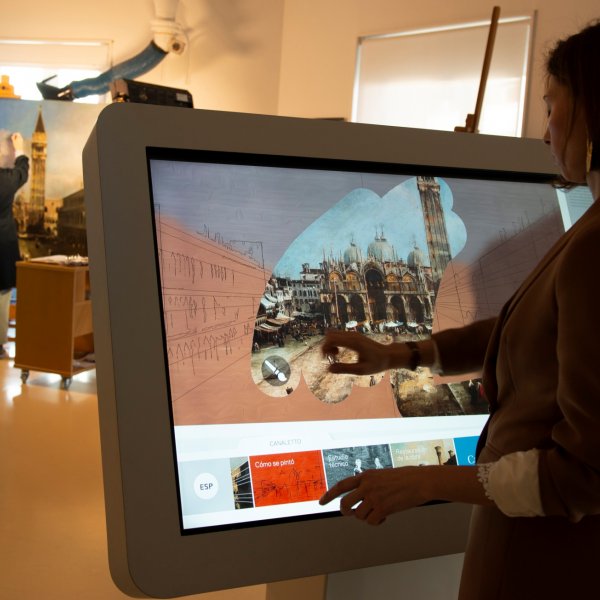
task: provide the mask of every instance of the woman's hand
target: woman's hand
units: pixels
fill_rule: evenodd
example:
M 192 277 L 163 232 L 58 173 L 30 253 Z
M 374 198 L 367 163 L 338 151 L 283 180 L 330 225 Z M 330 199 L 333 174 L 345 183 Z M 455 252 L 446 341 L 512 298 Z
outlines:
M 342 373 L 360 375 L 374 374 L 395 367 L 404 366 L 402 357 L 405 356 L 405 365 L 410 361 L 410 351 L 402 344 L 394 344 L 386 345 L 375 341 L 366 336 L 356 332 L 345 332 L 332 330 L 327 332 L 322 345 L 322 353 L 326 356 L 332 356 L 336 361 L 329 366 L 329 371 L 333 373 Z M 342 347 L 347 348 L 355 352 L 358 358 L 357 362 L 349 363 L 337 362 Z
M 436 465 L 410 466 L 395 468 L 369 470 L 355 476 L 340 481 L 323 495 L 319 502 L 323 505 L 344 494 L 340 504 L 342 515 L 355 517 L 372 525 L 381 524 L 388 515 L 424 504 L 433 500 L 448 501 L 490 506 L 494 504 L 492 500 L 486 496 L 483 486 L 479 480 L 477 468 L 471 466 Z
M 369 470 L 355 476 L 340 481 L 323 495 L 319 503 L 323 505 L 344 494 L 340 504 L 340 512 L 346 516 L 353 516 L 372 525 L 378 525 L 384 522 L 387 516 L 394 513 L 421 505 L 435 498 L 429 497 L 430 482 L 443 467 L 433 466 L 409 467 L 379 470 Z
M 12 141 L 15 152 L 23 152 L 24 145 L 22 136 L 19 132 L 15 132 L 10 135 Z

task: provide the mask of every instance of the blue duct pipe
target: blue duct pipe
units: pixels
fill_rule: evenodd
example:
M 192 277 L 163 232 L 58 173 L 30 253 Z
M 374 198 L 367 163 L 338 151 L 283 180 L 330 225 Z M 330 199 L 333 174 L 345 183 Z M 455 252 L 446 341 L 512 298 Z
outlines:
M 90 95 L 107 93 L 111 82 L 117 79 L 133 79 L 151 70 L 163 60 L 167 53 L 152 41 L 144 50 L 135 56 L 118 64 L 96 77 L 71 82 L 67 87 L 59 88 L 47 84 L 50 78 L 38 83 L 37 86 L 44 99 L 72 100 L 76 98 L 82 98 Z

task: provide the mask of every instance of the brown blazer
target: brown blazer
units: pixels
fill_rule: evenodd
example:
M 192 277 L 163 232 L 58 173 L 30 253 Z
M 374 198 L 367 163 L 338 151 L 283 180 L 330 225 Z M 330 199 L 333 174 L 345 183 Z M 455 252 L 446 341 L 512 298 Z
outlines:
M 600 201 L 595 203 L 571 229 L 560 238 L 504 307 L 498 318 L 477 323 L 462 329 L 444 331 L 434 336 L 445 372 L 459 372 L 483 366 L 483 385 L 490 404 L 490 418 L 480 440 L 478 462 L 490 462 L 512 452 L 536 448 L 540 450 L 539 476 L 541 500 L 546 517 L 530 518 L 508 518 L 495 508 L 475 507 L 461 584 L 460 600 L 485 599 L 589 598 L 598 581 L 596 574 L 600 559 L 600 347 L 597 342 L 600 329 L 600 278 L 596 275 L 600 262 Z M 456 347 L 467 350 L 457 354 Z

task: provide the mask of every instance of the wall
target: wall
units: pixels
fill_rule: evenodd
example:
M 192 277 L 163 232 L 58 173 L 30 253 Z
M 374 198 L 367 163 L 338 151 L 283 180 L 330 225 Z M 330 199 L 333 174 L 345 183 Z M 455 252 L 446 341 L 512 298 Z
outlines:
M 187 89 L 194 95 L 195 107 L 305 117 L 350 117 L 357 41 L 358 36 L 489 18 L 495 1 L 491 0 L 444 2 L 440 0 L 423 0 L 417 3 L 401 0 L 180 0 L 177 15 L 189 38 L 189 47 L 183 55 L 170 55 L 155 69 L 140 79 L 154 83 Z M 17 11 L 8 11 L 0 24 L 0 38 L 113 39 L 113 60 L 118 62 L 131 57 L 145 46 L 151 37 L 150 22 L 154 15 L 153 0 L 105 0 L 101 3 L 82 3 L 75 0 L 55 0 L 50 11 L 38 0 L 22 0 Z M 545 110 L 541 97 L 543 93 L 543 52 L 553 40 L 573 32 L 598 15 L 597 0 L 506 0 L 502 4 L 502 16 L 538 13 L 534 44 L 534 60 L 526 113 L 526 136 L 541 137 L 545 120 Z
M 189 47 L 184 56 L 169 55 L 157 69 L 160 79 L 175 87 L 183 87 L 193 93 L 195 106 L 200 108 L 269 114 L 277 114 L 283 10 L 283 0 L 230 0 L 226 2 L 219 0 L 180 0 L 179 20 L 188 30 Z
M 359 36 L 451 24 L 490 18 L 493 6 L 499 3 L 489 0 L 444 2 L 440 0 L 422 0 L 418 3 L 406 0 L 286 0 L 284 20 L 279 98 L 279 114 L 309 117 L 341 117 L 350 118 L 357 40 Z M 538 10 L 533 52 L 533 66 L 526 112 L 526 137 L 542 137 L 545 121 L 545 108 L 541 98 L 543 94 L 543 53 L 554 40 L 574 32 L 589 21 L 599 16 L 597 0 L 577 0 L 567 3 L 562 0 L 505 0 L 501 5 L 501 16 L 523 15 Z
M 189 39 L 189 46 L 182 55 L 170 55 L 154 70 L 139 78 L 156 84 L 187 89 L 193 94 L 195 107 L 272 114 L 277 113 L 281 34 L 284 0 L 180 0 L 176 19 L 183 27 Z M 0 24 L 0 38 L 103 40 L 113 40 L 113 60 L 115 64 L 131 57 L 143 49 L 152 38 L 150 22 L 154 17 L 154 0 L 104 0 L 100 2 L 79 2 L 75 0 L 55 0 L 49 5 L 37 0 L 21 0 L 18 10 L 6 11 Z
M 183 55 L 169 57 L 142 80 L 169 86 L 186 88 L 193 94 L 196 107 L 308 117 L 350 117 L 357 37 L 363 35 L 489 18 L 494 2 L 463 0 L 422 0 L 418 3 L 400 0 L 180 0 L 178 18 L 189 36 L 189 48 Z M 38 0 L 21 0 L 17 9 L 5 12 L 0 23 L 0 38 L 112 39 L 114 63 L 127 59 L 143 48 L 151 38 L 150 21 L 154 15 L 153 0 L 105 0 L 101 3 L 70 0 L 55 0 L 49 5 Z M 539 10 L 534 49 L 534 67 L 528 105 L 527 136 L 540 137 L 544 126 L 544 108 L 540 100 L 543 88 L 540 56 L 549 41 L 573 31 L 598 14 L 597 0 L 505 0 L 502 6 L 503 17 Z M 204 598 L 257 599 L 290 596 L 285 583 L 267 590 L 265 586 L 208 594 Z M 109 589 L 119 595 L 109 582 L 106 565 L 95 564 L 85 575 L 85 583 L 100 590 Z M 68 587 L 57 586 L 53 572 L 37 582 L 48 587 L 47 599 L 53 597 L 53 591 L 68 594 Z M 321 596 L 323 579 L 307 579 L 305 599 Z M 96 472 L 95 518 L 98 522 L 97 535 L 102 535 L 99 476 Z M 451 580 L 460 566 L 459 557 L 452 559 L 451 569 L 443 559 L 436 559 Z M 95 431 L 95 413 L 89 413 L 90 431 Z M 342 589 L 347 581 L 335 578 L 336 590 Z M 92 466 L 99 470 L 97 453 Z M 22 539 L 23 544 L 35 544 L 34 540 Z M 47 521 L 51 516 L 41 513 L 40 518 Z M 395 576 L 387 574 L 384 579 L 394 580 Z M 94 439 L 94 453 L 99 442 Z

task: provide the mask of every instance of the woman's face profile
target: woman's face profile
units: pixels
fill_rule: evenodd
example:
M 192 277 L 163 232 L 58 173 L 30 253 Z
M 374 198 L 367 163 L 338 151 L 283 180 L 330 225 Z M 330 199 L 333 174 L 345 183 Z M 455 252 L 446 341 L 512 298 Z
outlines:
M 586 183 L 586 166 L 587 136 L 584 115 L 582 109 L 573 105 L 573 99 L 569 89 L 554 77 L 549 76 L 544 98 L 547 108 L 548 120 L 544 140 L 549 146 L 554 159 L 559 167 L 564 178 L 573 183 Z

